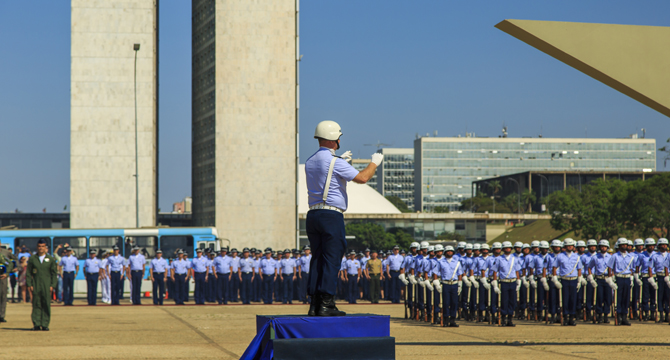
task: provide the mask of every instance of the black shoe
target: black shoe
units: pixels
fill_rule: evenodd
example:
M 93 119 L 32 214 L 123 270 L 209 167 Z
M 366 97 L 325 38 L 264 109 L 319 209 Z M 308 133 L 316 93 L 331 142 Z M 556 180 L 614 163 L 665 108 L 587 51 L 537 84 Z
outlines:
M 316 316 L 345 316 L 346 314 L 345 312 L 338 310 L 335 304 L 334 296 L 329 294 L 320 294 L 321 301 L 319 305 L 316 310 Z
M 450 317 L 449 320 L 449 325 L 447 326 L 452 327 L 459 327 L 459 325 L 455 322 L 456 318 L 457 317 Z
M 622 322 L 621 320 L 620 325 L 627 326 L 631 326 L 631 324 L 628 320 L 628 316 L 626 315 L 622 315 Z
M 320 295 L 318 294 L 316 294 L 312 296 L 311 299 L 310 307 L 308 312 L 308 316 L 317 316 L 316 312 L 319 305 L 320 299 Z
M 607 314 L 604 314 L 603 323 L 608 324 L 610 323 L 610 321 Z
M 569 315 L 569 319 L 568 324 L 570 326 L 576 326 L 576 319 L 575 315 Z
M 33 331 L 41 331 L 41 327 L 39 326 L 34 326 Z
M 45 331 L 49 331 L 49 328 L 47 327 L 42 327 L 42 329 L 40 330 Z
M 512 315 L 508 315 L 508 319 L 505 325 L 509 327 L 513 327 L 517 326 L 513 323 L 513 317 Z
M 7 322 L 4 318 L 0 317 L 0 323 L 6 323 Z

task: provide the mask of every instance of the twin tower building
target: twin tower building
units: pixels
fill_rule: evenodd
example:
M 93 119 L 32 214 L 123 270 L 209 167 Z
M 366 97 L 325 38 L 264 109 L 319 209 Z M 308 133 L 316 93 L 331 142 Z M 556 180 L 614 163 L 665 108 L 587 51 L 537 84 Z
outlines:
M 192 177 L 193 221 L 195 226 L 215 226 L 220 237 L 248 245 L 284 247 L 295 243 L 297 227 L 298 58 L 298 0 L 192 0 Z M 134 228 L 139 213 L 139 227 L 157 226 L 158 201 L 159 151 L 159 1 L 155 0 L 71 0 L 71 174 L 70 203 L 72 228 Z M 137 86 L 137 175 L 135 143 L 135 78 Z M 141 44 L 137 53 L 136 72 L 134 44 Z M 136 197 L 136 174 L 139 182 L 139 197 Z

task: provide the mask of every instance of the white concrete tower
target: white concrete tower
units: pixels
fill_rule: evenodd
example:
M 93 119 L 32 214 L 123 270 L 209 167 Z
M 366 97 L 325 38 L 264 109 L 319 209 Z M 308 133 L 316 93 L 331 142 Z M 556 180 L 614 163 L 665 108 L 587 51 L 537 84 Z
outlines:
M 298 0 L 193 0 L 193 41 L 192 130 L 193 142 L 192 161 L 193 217 L 195 226 L 216 226 L 220 237 L 230 239 L 233 245 L 280 248 L 294 247 L 296 243 L 297 215 L 296 187 L 297 183 L 297 118 Z
M 158 70 L 158 5 L 156 0 L 71 0 L 71 151 L 70 198 L 71 228 L 136 227 L 135 151 L 134 44 L 141 44 L 137 55 L 137 108 L 139 187 L 139 226 L 152 226 L 156 224 L 157 202 L 158 125 L 157 88 Z

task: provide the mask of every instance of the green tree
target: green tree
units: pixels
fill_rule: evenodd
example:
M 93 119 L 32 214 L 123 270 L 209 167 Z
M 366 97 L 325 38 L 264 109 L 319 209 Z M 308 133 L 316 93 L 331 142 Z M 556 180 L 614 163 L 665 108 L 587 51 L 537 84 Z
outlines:
M 629 228 L 642 236 L 670 237 L 670 172 L 656 175 L 645 181 L 631 182 L 623 207 L 626 211 Z
M 410 244 L 414 241 L 413 237 L 400 228 L 395 228 L 391 229 L 387 232 L 381 225 L 370 222 L 355 222 L 345 226 L 346 235 L 354 235 L 356 239 L 348 240 L 348 248 L 358 251 L 362 251 L 366 248 L 381 250 L 386 250 L 391 249 L 394 245 L 398 245 L 404 249 L 409 249 Z
M 466 241 L 466 237 L 464 235 L 458 234 L 451 232 L 444 232 L 442 233 L 436 237 L 436 240 L 447 240 L 462 241 Z
M 557 191 L 547 196 L 547 203 L 552 215 L 550 222 L 553 229 L 560 231 L 572 230 L 574 226 L 573 219 L 573 214 L 579 213 L 579 192 L 575 189 L 571 187 L 563 191 Z
M 528 209 L 529 213 L 532 209 L 532 205 L 536 202 L 536 196 L 533 192 L 528 189 L 524 189 L 521 195 L 521 200 L 522 208 L 524 209 Z
M 488 186 L 491 190 L 494 197 L 502 188 L 502 186 L 499 180 L 493 180 L 488 182 Z
M 409 213 L 413 211 L 409 209 L 406 204 L 403 200 L 396 196 L 386 196 L 385 198 L 394 205 L 397 209 L 403 213 Z

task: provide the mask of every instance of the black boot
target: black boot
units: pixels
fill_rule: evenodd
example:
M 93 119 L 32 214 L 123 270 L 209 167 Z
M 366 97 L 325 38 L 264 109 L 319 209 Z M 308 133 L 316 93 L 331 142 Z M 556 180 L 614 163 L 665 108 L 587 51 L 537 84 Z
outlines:
M 596 323 L 599 324 L 603 322 L 603 318 L 602 314 L 597 314 L 596 319 Z
M 569 319 L 568 324 L 570 326 L 576 326 L 576 316 L 574 315 L 569 315 Z
M 449 327 L 459 327 L 459 325 L 455 322 L 456 318 L 457 317 L 450 317 L 449 323 Z
M 663 312 L 660 312 L 659 314 L 658 321 L 657 319 L 656 323 L 662 323 L 663 321 Z
M 347 313 L 338 310 L 335 304 L 334 296 L 329 294 L 320 294 L 321 299 L 320 303 L 317 307 L 316 314 L 318 316 L 345 316 Z
M 320 294 L 314 294 L 311 298 L 310 307 L 308 312 L 308 316 L 317 316 L 316 311 L 317 313 L 317 309 L 319 306 L 320 298 Z
M 513 316 L 511 315 L 509 315 L 508 318 L 506 325 L 506 326 L 511 327 L 515 327 L 515 324 L 513 322 Z
M 631 326 L 631 322 L 630 324 L 628 317 L 628 314 L 623 315 L 622 313 L 620 325 L 629 326 Z
M 608 324 L 610 323 L 608 316 L 608 314 L 606 313 L 602 316 L 604 316 L 603 319 L 603 323 Z

